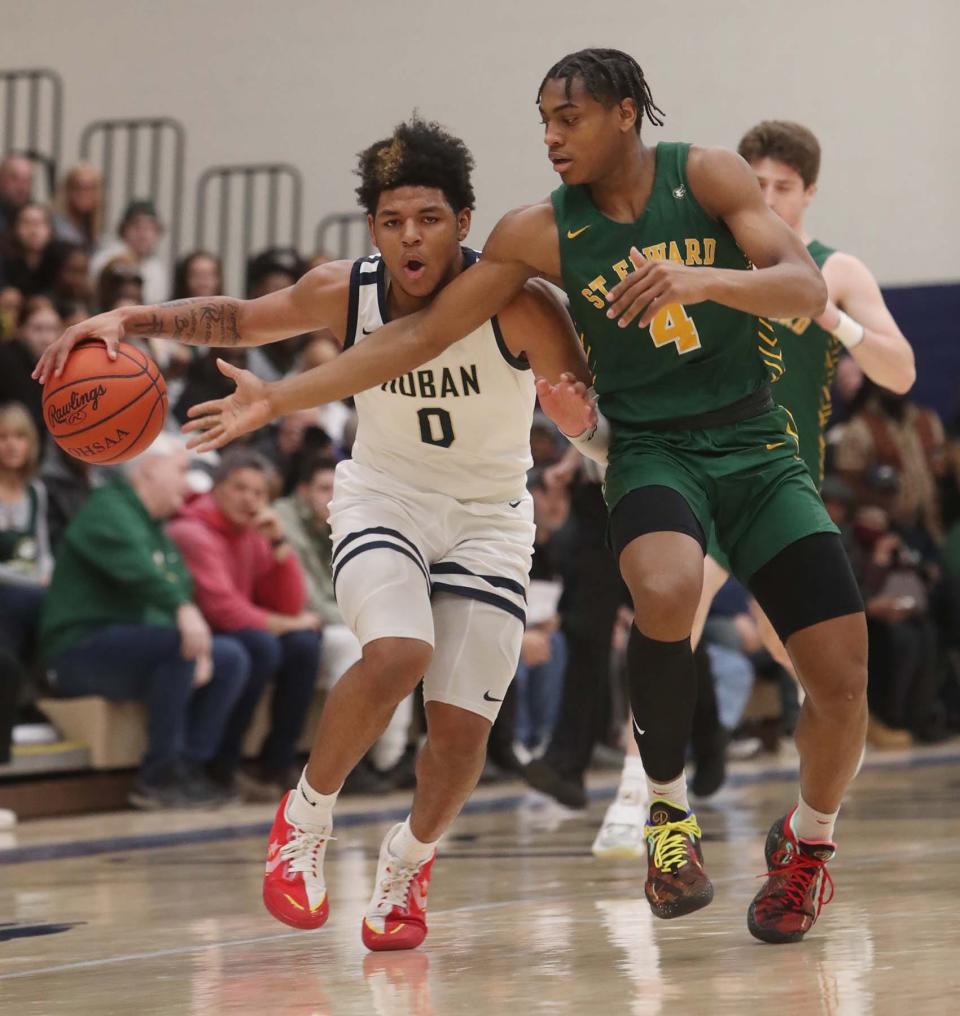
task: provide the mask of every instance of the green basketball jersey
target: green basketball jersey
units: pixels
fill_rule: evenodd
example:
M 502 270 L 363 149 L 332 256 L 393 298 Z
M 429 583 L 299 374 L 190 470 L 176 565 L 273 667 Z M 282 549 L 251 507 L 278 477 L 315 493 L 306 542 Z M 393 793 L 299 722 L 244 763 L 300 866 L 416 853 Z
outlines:
M 705 413 L 737 402 L 783 374 L 782 359 L 773 325 L 767 320 L 708 301 L 686 307 L 676 304 L 664 308 L 647 328 L 640 329 L 635 320 L 625 330 L 607 316 L 606 293 L 633 269 L 628 254 L 633 245 L 648 259 L 672 259 L 684 264 L 749 271 L 751 264 L 724 223 L 704 212 L 692 193 L 685 172 L 690 144 L 661 142 L 656 146 L 654 187 L 642 215 L 634 223 L 614 223 L 594 206 L 587 186 L 560 186 L 551 196 L 559 233 L 562 277 L 593 374 L 601 410 L 614 424 L 627 425 Z
M 797 318 L 772 322 L 783 352 L 785 371 L 773 389 L 775 400 L 790 412 L 796 425 L 801 454 L 817 487 L 821 485 L 823 478 L 825 443 L 824 433 L 832 410 L 831 388 L 843 347 L 839 341 L 809 318 Z M 806 248 L 820 269 L 834 250 L 814 240 Z

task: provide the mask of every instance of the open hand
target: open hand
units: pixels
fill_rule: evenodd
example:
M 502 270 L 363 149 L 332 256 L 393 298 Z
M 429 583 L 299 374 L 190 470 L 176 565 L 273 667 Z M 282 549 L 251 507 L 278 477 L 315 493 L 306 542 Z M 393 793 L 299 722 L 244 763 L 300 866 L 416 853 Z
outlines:
M 274 417 L 268 396 L 268 385 L 251 372 L 237 367 L 219 358 L 216 362 L 221 373 L 235 382 L 236 390 L 227 397 L 198 404 L 188 410 L 189 421 L 183 426 L 182 430 L 193 435 L 186 446 L 201 453 L 219 448 L 233 441 L 242 435 L 254 431 L 270 422 Z
M 572 374 L 563 372 L 558 383 L 553 385 L 543 378 L 536 379 L 536 388 L 541 407 L 546 415 L 555 423 L 563 434 L 569 437 L 576 437 L 597 425 L 597 413 L 594 401 L 584 383 L 576 380 Z

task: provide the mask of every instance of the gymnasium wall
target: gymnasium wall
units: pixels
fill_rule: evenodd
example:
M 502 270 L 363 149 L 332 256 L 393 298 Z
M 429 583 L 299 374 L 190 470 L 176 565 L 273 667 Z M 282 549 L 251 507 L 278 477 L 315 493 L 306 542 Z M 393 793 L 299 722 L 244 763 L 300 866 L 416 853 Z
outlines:
M 579 3 L 568 0 L 411 0 L 402 4 L 383 0 L 5 0 L 0 13 L 0 67 L 50 66 L 60 72 L 66 84 L 65 153 L 71 162 L 82 126 L 96 117 L 163 114 L 183 120 L 188 130 L 188 238 L 194 179 L 211 163 L 289 159 L 307 174 L 306 236 L 323 213 L 353 208 L 352 155 L 416 108 L 461 133 L 476 154 L 479 209 L 472 241 L 479 245 L 502 210 L 547 194 L 556 181 L 544 157 L 534 98 L 542 74 L 557 57 L 586 45 L 618 45 L 638 57 L 668 118 L 663 130 L 645 130 L 648 141 L 660 137 L 734 146 L 743 130 L 762 117 L 796 118 L 814 128 L 824 147 L 824 170 L 811 224 L 821 238 L 864 257 L 885 284 L 960 280 L 959 132 L 955 125 L 960 86 L 956 41 L 960 36 L 960 6 L 951 0 L 805 0 Z

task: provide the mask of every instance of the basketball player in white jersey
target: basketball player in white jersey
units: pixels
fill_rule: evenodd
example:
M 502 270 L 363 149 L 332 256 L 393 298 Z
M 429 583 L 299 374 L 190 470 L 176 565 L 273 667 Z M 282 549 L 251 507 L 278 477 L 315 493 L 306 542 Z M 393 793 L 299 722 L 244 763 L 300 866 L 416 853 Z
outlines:
M 500 313 L 421 368 L 356 396 L 359 425 L 352 459 L 337 466 L 332 512 L 334 586 L 341 611 L 363 646 L 363 657 L 335 685 L 326 702 L 309 761 L 297 787 L 283 798 L 270 835 L 263 898 L 273 916 L 299 929 L 319 928 L 329 915 L 322 862 L 333 830 L 333 808 L 342 782 L 386 727 L 395 708 L 423 680 L 428 733 L 417 762 L 417 785 L 410 817 L 388 831 L 381 848 L 374 892 L 362 925 L 362 940 L 372 950 L 414 949 L 426 937 L 426 895 L 437 843 L 473 789 L 484 764 L 487 736 L 518 664 L 534 530 L 525 474 L 531 465 L 529 434 L 535 398 L 534 375 L 556 382 L 565 371 L 587 381 L 586 359 L 566 311 L 547 289 L 531 285 Z M 360 155 L 358 194 L 380 255 L 318 266 L 291 288 L 249 302 L 222 297 L 111 311 L 67 331 L 37 374 L 56 370 L 76 340 L 95 334 L 113 351 L 123 335 L 157 336 L 210 345 L 258 345 L 326 326 L 341 338 L 345 349 L 363 340 L 388 320 L 417 312 L 479 256 L 463 246 L 475 201 L 470 179 L 473 160 L 463 143 L 433 124 L 414 119 Z M 255 397 L 263 382 L 221 361 L 221 370 Z M 265 402 L 262 424 L 273 416 Z

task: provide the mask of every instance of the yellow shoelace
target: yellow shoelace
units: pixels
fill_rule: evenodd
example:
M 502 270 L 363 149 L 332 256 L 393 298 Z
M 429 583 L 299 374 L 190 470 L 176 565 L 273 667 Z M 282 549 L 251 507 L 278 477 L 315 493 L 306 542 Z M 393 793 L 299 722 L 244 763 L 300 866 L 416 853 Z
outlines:
M 684 819 L 659 825 L 645 825 L 645 836 L 654 843 L 653 860 L 655 867 L 661 870 L 666 870 L 675 866 L 679 869 L 689 862 L 686 853 L 686 837 L 701 837 L 701 830 L 694 815 L 692 814 Z

